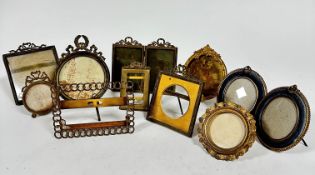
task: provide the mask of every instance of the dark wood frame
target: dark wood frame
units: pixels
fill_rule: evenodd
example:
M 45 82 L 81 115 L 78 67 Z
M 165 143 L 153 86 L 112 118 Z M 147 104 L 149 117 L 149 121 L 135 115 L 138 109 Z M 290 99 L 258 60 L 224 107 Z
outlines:
M 201 102 L 202 94 L 203 84 L 204 83 L 199 80 L 195 79 L 191 77 L 178 75 L 169 71 L 161 71 L 158 76 L 158 78 L 154 88 L 153 96 L 152 96 L 149 108 L 146 119 L 153 122 L 160 124 L 169 128 L 185 135 L 189 137 L 192 137 L 196 119 L 200 102 Z M 167 124 L 154 119 L 155 118 L 150 117 L 152 114 L 152 108 L 156 105 L 161 105 L 159 104 L 155 104 L 155 101 L 157 97 L 157 91 L 160 84 L 160 79 L 163 74 L 169 76 L 186 81 L 188 81 L 199 85 L 199 88 L 197 98 L 195 102 L 193 104 L 190 100 L 189 102 L 189 106 L 194 104 L 194 109 L 192 112 L 191 120 L 188 131 L 187 133 L 183 132 L 177 128 Z M 170 95 L 176 96 L 187 100 L 187 96 L 178 93 L 174 93 L 170 91 Z M 182 85 L 178 84 L 173 83 L 173 84 L 166 85 L 164 90 L 173 85 L 177 85 L 181 86 Z M 187 91 L 188 93 L 188 100 L 191 92 Z M 162 98 L 162 97 L 163 96 L 159 97 Z
M 278 152 L 285 151 L 292 148 L 298 144 L 303 138 L 307 131 L 309 127 L 310 119 L 310 108 L 307 100 L 300 90 L 295 85 L 288 87 L 280 87 L 273 90 L 268 93 L 259 104 L 254 116 L 255 116 L 257 129 L 257 134 L 258 138 L 263 145 L 267 148 Z M 262 125 L 262 119 L 264 111 L 270 102 L 279 97 L 285 97 L 290 99 L 296 106 L 299 113 L 298 120 L 294 128 L 288 136 L 282 139 L 278 140 L 273 139 L 268 136 L 264 131 Z
M 59 61 L 57 53 L 55 46 L 45 46 L 47 45 L 36 46 L 35 44 L 31 43 L 24 43 L 16 50 L 12 50 L 8 53 L 3 55 L 3 58 L 4 64 L 6 68 L 7 73 L 11 88 L 15 102 L 16 105 L 21 105 L 23 104 L 22 97 L 20 100 L 17 96 L 17 93 L 15 89 L 15 85 L 14 84 L 13 79 L 9 65 L 8 58 L 9 60 L 11 56 L 12 57 L 29 54 L 40 52 L 48 50 L 52 50 L 53 53 L 55 58 L 56 64 L 57 67 L 59 63 Z M 52 79 L 55 77 L 49 77 Z
M 267 87 L 263 78 L 255 71 L 250 68 L 252 67 L 247 66 L 246 67 L 239 69 L 237 69 L 229 73 L 226 77 L 221 83 L 219 87 L 219 90 L 217 98 L 217 102 L 221 102 L 225 101 L 225 97 L 227 89 L 227 87 L 237 79 L 242 78 L 246 78 L 252 81 L 256 86 L 258 91 L 257 95 L 258 95 L 256 102 L 252 110 L 248 112 L 250 112 L 252 115 L 255 111 L 259 103 L 266 95 L 268 91 L 267 92 Z
M 112 82 L 119 82 L 121 81 L 121 77 L 118 78 L 120 79 L 114 79 L 115 75 L 119 72 L 121 73 L 121 71 L 124 66 L 128 66 L 129 65 L 124 65 L 118 70 L 114 70 L 115 64 L 117 64 L 116 61 L 116 50 L 117 48 L 132 49 L 141 49 L 141 59 L 140 63 L 143 64 L 144 64 L 145 60 L 144 56 L 145 54 L 145 47 L 140 43 L 136 40 L 135 40 L 131 37 L 126 37 L 125 39 L 121 40 L 120 41 L 113 44 L 112 49 L 112 73 L 111 78 L 112 76 Z
M 145 65 L 150 67 L 150 65 L 148 65 L 148 60 L 150 59 L 148 56 L 148 50 L 152 49 L 157 50 L 165 50 L 172 51 L 174 52 L 173 63 L 175 64 L 171 66 L 173 66 L 172 69 L 173 70 L 177 65 L 177 51 L 178 51 L 177 47 L 176 47 L 170 43 L 165 41 L 163 38 L 160 38 L 156 40 L 158 41 L 154 41 L 146 46 L 145 47 Z M 151 68 L 150 77 L 149 92 L 152 93 L 154 89 L 154 85 L 152 85 L 152 81 L 157 82 L 158 78 L 159 78 L 159 74 L 157 71 L 157 77 L 153 77 L 152 74 L 154 73 L 152 67 Z M 162 70 L 165 71 L 171 71 L 171 70 Z M 154 80 L 155 79 L 157 80 Z

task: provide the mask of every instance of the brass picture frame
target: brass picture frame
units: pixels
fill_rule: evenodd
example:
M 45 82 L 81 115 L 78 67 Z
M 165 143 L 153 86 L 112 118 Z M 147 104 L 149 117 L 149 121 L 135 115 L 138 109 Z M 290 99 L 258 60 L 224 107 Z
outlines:
M 65 100 L 60 101 L 59 96 L 59 91 L 60 87 L 52 85 L 51 88 L 53 103 L 53 108 L 52 112 L 53 116 L 54 136 L 58 139 L 65 138 L 84 137 L 97 136 L 103 136 L 121 134 L 133 133 L 135 129 L 134 126 L 134 96 L 132 90 L 132 85 L 127 86 L 127 95 L 124 97 L 113 97 L 94 99 Z M 81 123 L 67 124 L 67 122 L 61 115 L 61 109 L 77 109 L 79 108 L 96 108 L 96 112 L 97 116 L 99 122 L 87 123 Z M 125 120 L 113 121 L 108 121 L 102 122 L 101 119 L 98 108 L 101 107 L 108 107 L 110 106 L 127 106 Z M 115 83 L 104 84 L 103 87 L 107 89 L 115 89 L 120 90 L 121 86 L 120 82 L 113 82 Z M 93 90 L 88 88 L 84 90 Z M 93 85 L 88 87 L 94 87 Z
M 280 87 L 269 92 L 263 99 L 259 104 L 255 112 L 255 116 L 257 124 L 257 134 L 258 138 L 263 145 L 267 148 L 274 151 L 280 152 L 288 150 L 294 147 L 303 140 L 305 147 L 307 145 L 303 138 L 308 130 L 311 118 L 309 113 L 311 113 L 309 104 L 306 98 L 296 85 Z
M 3 59 L 12 91 L 16 106 L 17 105 L 23 105 L 22 98 L 22 88 L 24 87 L 25 79 L 30 73 L 34 71 L 39 70 L 46 73 L 50 79 L 54 79 L 55 72 L 59 62 L 55 46 L 50 46 L 42 45 L 38 46 L 33 43 L 28 42 L 23 44 L 19 46 L 17 50 L 12 50 L 8 53 L 3 55 Z
M 163 38 L 160 38 L 145 47 L 145 58 L 146 66 L 148 66 L 151 68 L 150 75 L 150 82 L 149 89 L 150 93 L 153 92 L 154 87 L 158 77 L 160 71 L 170 71 L 174 69 L 176 67 L 177 63 L 177 47 L 176 47 L 170 43 L 165 41 Z
M 159 77 L 155 86 L 148 113 L 147 114 L 147 120 L 157 123 L 179 132 L 187 136 L 192 137 L 195 122 L 197 113 L 201 99 L 201 95 L 203 83 L 195 78 L 191 77 L 185 73 L 182 75 L 175 72 L 169 71 L 162 71 L 159 73 Z M 174 119 L 167 115 L 163 110 L 161 101 L 164 94 L 165 94 L 177 97 L 179 102 L 179 107 L 181 108 L 180 98 L 189 101 L 189 104 L 186 112 L 181 114 L 183 115 L 178 118 Z M 174 86 L 175 84 L 184 88 L 188 94 L 188 96 L 179 93 L 171 90 L 166 92 L 167 88 Z
M 150 72 L 150 68 L 146 67 L 141 64 L 139 64 L 133 63 L 133 64 L 124 67 L 123 66 L 121 75 L 122 75 L 121 79 L 122 87 L 120 91 L 120 96 L 122 97 L 126 96 L 127 92 L 127 90 L 126 86 L 129 81 L 133 82 L 133 85 L 134 89 L 138 89 L 137 90 L 135 94 L 135 100 L 134 109 L 137 110 L 147 111 L 149 106 L 149 88 Z M 120 106 L 120 109 L 126 109 L 126 106 Z M 132 81 L 137 80 L 137 83 Z
M 61 96 L 66 99 L 84 99 L 99 98 L 105 93 L 107 89 L 101 85 L 108 84 L 110 80 L 110 76 L 108 68 L 105 62 L 105 58 L 95 45 L 91 45 L 88 49 L 89 43 L 88 38 L 84 35 L 78 35 L 74 40 L 75 47 L 71 45 L 68 46 L 66 50 L 67 52 L 62 54 L 61 60 L 56 72 L 56 84 L 61 87 Z M 94 83 L 96 86 L 91 89 L 94 89 L 89 91 L 85 90 L 90 83 Z M 82 91 L 72 91 L 75 86 L 70 84 L 78 84 Z
M 186 65 L 188 74 L 192 75 L 201 80 L 206 84 L 204 84 L 203 93 L 203 101 L 206 100 L 216 97 L 218 94 L 218 89 L 221 82 L 225 77 L 227 73 L 227 70 L 225 65 L 219 54 L 208 45 L 206 45 L 206 46 L 194 52 L 194 54 L 190 57 L 188 59 L 185 64 Z
M 50 87 L 51 89 L 52 82 L 48 76 L 45 72 L 37 71 L 33 71 L 30 75 L 26 77 L 25 84 L 25 88 L 24 86 L 22 90 L 23 94 L 22 98 L 24 107 L 30 112 L 32 113 L 32 117 L 34 117 L 34 118 L 38 115 L 44 115 L 49 113 L 52 109 L 53 105 L 52 101 Z
M 199 119 L 198 132 L 199 140 L 203 146 L 209 154 L 217 159 L 222 160 L 234 160 L 239 158 L 237 157 L 244 155 L 252 145 L 254 143 L 256 135 L 256 130 L 255 121 L 253 117 L 250 113 L 240 106 L 231 102 L 223 102 L 217 103 L 214 106 L 207 109 L 205 114 Z
M 111 76 L 112 78 L 112 82 L 120 82 L 121 80 L 121 71 L 124 66 L 127 66 L 134 62 L 144 63 L 144 46 L 136 40 L 135 40 L 131 37 L 126 37 L 124 40 L 120 40 L 120 41 L 113 44 L 112 57 L 112 72 Z M 136 91 L 139 89 L 133 89 Z

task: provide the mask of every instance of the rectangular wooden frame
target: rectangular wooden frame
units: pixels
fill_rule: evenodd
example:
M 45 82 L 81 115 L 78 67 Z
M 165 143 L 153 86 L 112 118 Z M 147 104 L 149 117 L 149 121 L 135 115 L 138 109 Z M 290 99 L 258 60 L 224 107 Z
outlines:
M 122 97 L 126 96 L 127 92 L 127 90 L 125 86 L 124 86 L 128 81 L 130 77 L 127 75 L 130 73 L 135 73 L 143 74 L 143 76 L 137 76 L 133 78 L 138 78 L 142 80 L 143 82 L 143 90 L 140 89 L 140 92 L 144 95 L 141 97 L 134 97 L 136 102 L 137 98 L 141 98 L 143 101 L 143 103 L 141 104 L 136 104 L 134 105 L 134 109 L 137 110 L 147 111 L 149 106 L 149 86 L 150 72 L 150 68 L 146 67 L 142 68 L 123 68 L 122 71 L 122 77 L 121 81 L 122 83 L 122 87 L 120 92 L 120 96 Z M 120 109 L 125 109 L 128 107 L 124 106 L 120 106 Z
M 165 42 L 165 40 L 161 38 L 157 39 L 159 40 L 153 42 L 145 47 L 145 65 L 150 67 L 151 69 L 150 73 L 150 77 L 149 92 L 152 93 L 159 74 L 159 71 L 170 71 L 174 69 L 176 67 L 177 63 L 177 47 L 176 47 L 168 42 Z M 166 60 L 166 56 L 162 55 L 157 56 L 160 58 L 152 57 L 150 54 L 151 51 L 164 51 L 173 52 L 173 56 L 170 60 Z M 162 68 L 160 67 L 167 65 L 169 66 L 166 68 Z M 158 58 L 160 62 L 155 62 Z M 169 62 L 173 62 L 170 65 Z
M 144 46 L 140 43 L 137 42 L 137 41 L 130 37 L 126 37 L 124 40 L 120 40 L 120 41 L 113 44 L 112 53 L 112 82 L 120 82 L 121 80 L 121 71 L 124 66 L 127 66 L 134 62 L 144 63 Z M 130 57 L 126 58 L 120 58 L 127 63 L 122 64 L 121 65 L 117 59 L 118 49 L 123 49 L 126 51 L 125 52 L 129 50 L 129 52 L 134 52 L 132 53 L 139 52 L 140 53 L 140 57 L 139 58 L 135 58 L 135 60 L 131 60 Z M 130 55 L 133 56 L 137 56 L 134 54 Z
M 59 62 L 56 49 L 55 46 L 48 46 L 44 45 L 38 46 L 32 43 L 23 43 L 17 50 L 13 50 L 8 53 L 3 55 L 3 59 L 12 91 L 16 106 L 17 105 L 21 105 L 23 104 L 22 99 L 21 92 L 17 92 L 17 85 L 16 85 L 14 76 L 12 74 L 12 69 L 14 69 L 10 64 L 10 58 L 12 61 L 13 57 L 17 57 L 25 55 L 30 55 L 46 51 L 51 50 L 54 58 L 55 63 L 52 62 L 53 60 L 50 62 L 42 62 L 42 60 L 38 60 L 37 64 L 30 65 L 23 67 L 18 68 L 19 72 L 25 72 L 25 77 L 21 77 L 21 84 L 20 89 L 21 89 L 26 85 L 24 85 L 26 76 L 30 74 L 30 73 L 34 71 L 39 70 L 43 72 L 46 72 L 50 79 L 54 78 L 55 71 L 57 66 Z M 42 68 L 45 67 L 54 65 L 55 64 L 55 70 L 53 67 L 53 71 L 48 71 Z M 36 58 L 31 58 L 34 59 L 38 59 L 38 57 Z
M 160 124 L 181 133 L 187 136 L 192 137 L 193 131 L 198 110 L 201 99 L 202 93 L 203 83 L 199 80 L 187 77 L 164 71 L 160 71 L 157 82 L 155 86 L 152 98 L 150 104 L 150 108 L 147 114 L 147 120 Z M 169 87 L 173 85 L 177 85 L 182 86 L 184 89 L 186 85 L 182 85 L 177 83 L 172 83 L 176 80 L 169 80 L 169 82 L 163 81 L 161 80 L 163 76 L 166 76 L 180 81 L 184 81 L 195 84 L 197 86 L 199 86 L 197 92 L 187 91 L 190 99 L 189 107 L 186 113 L 181 117 L 177 119 L 170 119 L 163 111 L 161 105 L 157 101 L 157 97 L 159 102 L 161 100 L 163 91 Z M 174 96 L 185 99 L 186 98 L 177 93 L 173 93 Z M 190 124 L 185 126 L 186 118 L 190 118 Z M 195 94 L 195 101 L 192 101 L 192 98 Z M 162 90 L 159 88 L 162 87 Z

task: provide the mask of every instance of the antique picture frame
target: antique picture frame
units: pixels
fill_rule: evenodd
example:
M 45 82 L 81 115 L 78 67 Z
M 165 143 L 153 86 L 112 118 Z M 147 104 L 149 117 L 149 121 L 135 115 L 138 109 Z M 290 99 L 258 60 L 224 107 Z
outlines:
M 37 71 L 33 71 L 30 75 L 26 77 L 25 84 L 25 85 L 22 90 L 23 94 L 22 98 L 24 107 L 30 112 L 32 113 L 32 117 L 34 118 L 38 115 L 44 115 L 49 113 L 52 109 L 53 105 L 51 95 L 51 90 L 52 82 L 48 76 L 45 72 Z
M 288 150 L 292 148 L 298 144 L 302 140 L 306 133 L 309 127 L 310 121 L 310 108 L 307 100 L 301 91 L 295 85 L 287 87 L 280 87 L 273 90 L 268 93 L 263 99 L 260 103 L 255 113 L 255 116 L 257 124 L 257 135 L 260 142 L 267 148 L 279 152 Z
M 123 67 L 121 75 L 122 75 L 121 79 L 122 87 L 120 91 L 120 96 L 122 97 L 126 96 L 127 92 L 127 90 L 126 85 L 127 85 L 129 81 L 133 82 L 134 93 L 135 95 L 135 100 L 134 109 L 136 110 L 147 111 L 149 107 L 149 88 L 150 72 L 150 68 L 148 67 L 143 66 L 142 64 L 137 64 L 135 63 L 128 66 Z M 120 109 L 126 109 L 126 106 L 120 106 Z M 132 81 L 137 79 L 137 82 Z
M 156 82 L 160 71 L 170 71 L 174 69 L 176 67 L 177 63 L 177 47 L 176 47 L 170 43 L 165 41 L 162 37 L 156 40 L 158 41 L 154 41 L 146 46 L 145 47 L 145 60 L 146 66 L 150 67 L 151 68 L 150 75 L 150 80 L 149 89 L 150 93 L 152 93 Z
M 89 48 L 89 42 L 88 38 L 84 35 L 78 35 L 74 40 L 75 47 L 71 45 L 68 46 L 66 50 L 67 52 L 62 54 L 61 60 L 56 72 L 56 84 L 61 87 L 61 96 L 66 99 L 84 99 L 99 98 L 105 93 L 107 89 L 101 86 L 110 82 L 110 77 L 109 70 L 105 62 L 105 58 L 95 45 L 91 45 Z M 95 86 L 89 91 L 85 90 L 89 84 L 93 84 Z M 80 89 L 80 91 L 72 91 L 76 89 Z M 75 83 L 77 86 L 70 85 Z
M 131 37 L 126 37 L 125 39 L 121 40 L 120 41 L 113 44 L 112 57 L 112 72 L 111 76 L 112 78 L 112 82 L 120 82 L 121 80 L 121 71 L 124 66 L 127 66 L 134 62 L 138 62 L 144 64 L 144 46 L 136 40 L 135 40 Z
M 222 103 L 217 103 L 213 106 L 207 109 L 205 114 L 199 119 L 198 132 L 199 140 L 208 153 L 215 158 L 221 160 L 234 160 L 239 158 L 237 157 L 244 155 L 252 145 L 254 143 L 256 136 L 256 130 L 255 121 L 253 117 L 250 113 L 240 106 L 236 104 L 229 102 L 220 102 Z
M 60 87 L 52 85 L 51 88 L 53 103 L 53 109 L 52 111 L 53 117 L 54 135 L 57 139 L 66 138 L 98 136 L 103 136 L 121 134 L 133 133 L 135 129 L 134 126 L 134 97 L 132 89 L 132 85 L 127 85 L 127 95 L 124 97 L 110 97 L 95 99 L 86 99 L 64 100 L 61 101 L 59 97 L 59 92 Z M 79 108 L 96 108 L 96 112 L 98 120 L 98 122 L 86 123 L 79 123 L 67 124 L 66 119 L 62 115 L 61 109 L 77 109 Z M 98 107 L 111 107 L 113 106 L 127 106 L 126 111 L 125 119 L 116 121 L 101 121 L 101 118 Z M 121 88 L 121 84 L 118 82 L 114 82 L 112 83 L 104 84 L 103 87 L 110 90 L 115 89 L 119 90 Z M 88 88 L 85 90 L 93 90 L 93 85 L 91 85 L 92 88 Z
M 50 79 L 54 79 L 55 72 L 59 62 L 55 46 L 50 46 L 42 45 L 38 46 L 33 43 L 28 42 L 23 44 L 19 46 L 17 50 L 12 50 L 8 53 L 3 55 L 3 59 L 12 91 L 14 99 L 16 105 L 23 105 L 22 98 L 22 89 L 25 83 L 25 79 L 30 73 L 34 71 L 39 70 L 46 73 Z
M 187 75 L 180 75 L 173 72 L 167 71 L 162 71 L 159 73 L 159 77 L 155 86 L 148 113 L 147 114 L 147 120 L 160 124 L 185 135 L 189 137 L 192 137 L 194 125 L 195 123 L 196 117 L 201 99 L 201 95 L 203 83 L 196 79 Z M 179 106 L 182 110 L 180 102 L 180 99 L 188 100 L 189 104 L 186 112 L 181 114 L 181 116 L 177 118 L 173 118 L 167 115 L 162 108 L 162 104 L 161 102 L 163 94 L 165 94 L 177 97 L 179 102 Z M 168 88 L 173 86 L 177 85 L 184 88 L 188 94 L 187 96 L 171 90 L 166 92 Z M 189 89 L 189 91 L 186 90 Z
M 226 66 L 221 58 L 220 54 L 219 54 L 208 45 L 206 45 L 206 46 L 194 52 L 192 56 L 188 58 L 185 64 L 186 65 L 188 74 L 192 75 L 201 80 L 206 84 L 204 84 L 203 95 L 203 101 L 211 99 L 217 96 L 218 92 L 218 89 L 221 82 L 225 77 L 227 73 L 227 69 Z
M 253 114 L 257 108 L 259 103 L 264 97 L 267 93 L 267 87 L 265 82 L 263 78 L 255 71 L 249 66 L 234 70 L 228 74 L 224 80 L 220 84 L 217 98 L 217 102 L 230 101 L 240 105 Z

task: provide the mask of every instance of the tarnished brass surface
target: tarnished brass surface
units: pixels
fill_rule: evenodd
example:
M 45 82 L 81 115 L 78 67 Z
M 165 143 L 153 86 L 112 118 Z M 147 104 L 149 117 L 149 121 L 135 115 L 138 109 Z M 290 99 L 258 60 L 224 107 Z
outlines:
M 222 102 L 216 104 L 214 106 L 207 109 L 205 114 L 199 119 L 200 122 L 198 126 L 198 132 L 199 140 L 207 151 L 211 155 L 217 159 L 224 160 L 232 160 L 236 159 L 240 156 L 244 155 L 252 145 L 254 143 L 256 136 L 256 130 L 255 121 L 252 115 L 242 107 L 231 102 Z M 244 136 L 242 140 L 239 144 L 234 147 L 230 148 L 224 148 L 216 144 L 215 143 L 209 131 L 212 123 L 217 116 L 222 114 L 232 114 L 240 118 L 243 123 L 245 128 L 245 132 Z M 233 134 L 230 138 L 234 139 Z M 220 138 L 223 140 L 228 138 Z M 228 125 L 228 122 L 224 125 Z
M 129 66 L 123 67 L 121 75 L 122 75 L 121 79 L 122 85 L 122 87 L 120 91 L 120 96 L 122 97 L 126 96 L 127 92 L 125 91 L 127 90 L 125 85 L 126 85 L 128 81 L 137 80 L 132 82 L 134 82 L 134 86 L 137 90 L 137 94 L 142 93 L 142 95 L 135 96 L 135 104 L 134 109 L 137 110 L 144 110 L 144 111 L 148 110 L 149 102 L 149 92 L 150 72 L 150 68 L 141 66 L 142 65 L 136 66 L 131 66 L 133 65 Z M 126 106 L 121 106 L 120 109 L 126 109 Z
M 202 82 L 196 79 L 190 77 L 185 74 L 183 75 L 179 75 L 175 73 L 160 72 L 158 81 L 155 87 L 154 91 L 150 105 L 150 109 L 147 116 L 148 120 L 159 123 L 186 135 L 190 137 L 192 136 L 193 130 L 194 125 L 197 113 L 201 98 Z M 188 93 L 188 97 L 184 95 L 182 96 L 175 94 L 177 93 L 169 92 L 170 95 L 176 96 L 182 99 L 189 99 L 189 105 L 186 113 L 185 113 L 180 117 L 176 119 L 171 118 L 171 117 L 166 115 L 163 111 L 161 103 L 162 97 L 166 89 L 175 85 L 183 87 Z
M 79 108 L 98 107 L 103 107 L 114 106 L 118 106 L 125 105 L 127 100 L 127 97 L 114 97 L 110 98 L 96 99 L 76 100 L 69 100 L 61 101 L 60 104 L 62 109 L 75 108 Z
M 203 96 L 203 100 L 205 100 L 213 98 L 213 97 L 217 96 L 218 92 L 218 88 L 221 82 L 225 77 L 227 73 L 226 67 L 219 54 L 212 49 L 209 45 L 206 45 L 206 46 L 194 52 L 194 54 L 186 61 L 185 65 L 187 68 L 187 73 L 192 75 L 201 80 L 204 82 L 203 93 L 202 91 Z

